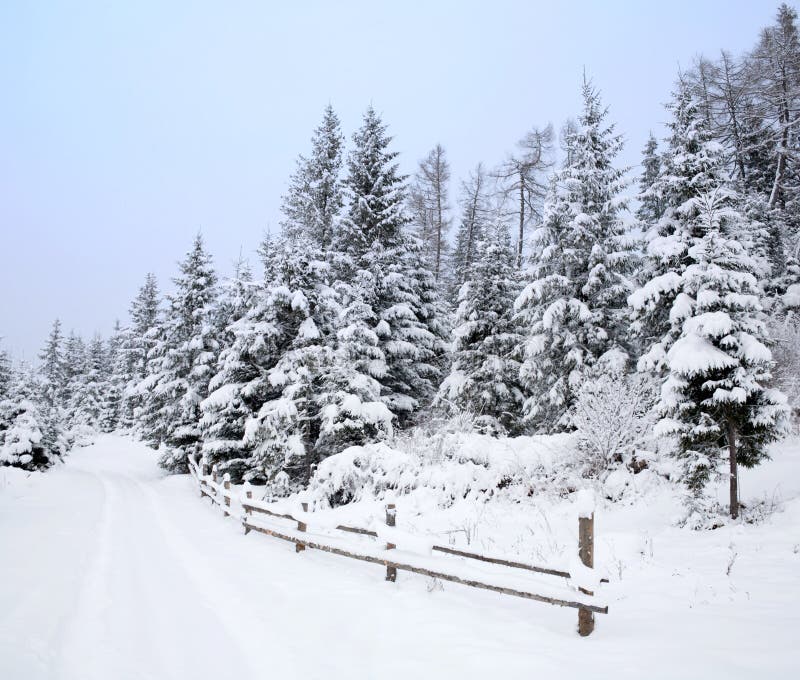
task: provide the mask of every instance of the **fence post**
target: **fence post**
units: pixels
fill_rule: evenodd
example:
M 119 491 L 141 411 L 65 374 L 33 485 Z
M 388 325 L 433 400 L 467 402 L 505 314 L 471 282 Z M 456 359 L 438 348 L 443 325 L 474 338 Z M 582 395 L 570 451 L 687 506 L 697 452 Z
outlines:
M 395 504 L 387 504 L 386 509 L 386 525 L 389 527 L 396 527 L 396 508 Z M 397 571 L 396 567 L 387 565 L 386 570 L 386 575 L 385 580 L 391 582 L 395 582 L 396 580 Z M 395 544 L 387 542 L 386 545 L 386 549 L 389 550 L 396 548 Z
M 297 530 L 301 532 L 306 532 L 307 526 L 303 521 L 298 521 Z M 306 546 L 300 542 L 295 544 L 296 549 L 296 553 L 306 550 Z M 308 503 L 304 502 L 301 505 L 304 514 L 308 511 Z
M 244 532 L 245 536 L 249 533 L 250 529 L 247 523 L 248 516 L 251 511 L 247 506 L 243 506 L 242 520 Z M 244 482 L 244 488 L 246 500 L 252 500 L 252 488 L 249 482 Z
M 204 455 L 201 459 L 201 478 L 207 477 L 209 473 L 208 466 L 208 460 Z
M 579 517 L 579 557 L 581 561 L 586 567 L 593 568 L 594 548 L 594 514 L 593 511 L 589 517 Z M 578 631 L 580 636 L 587 636 L 591 634 L 594 629 L 594 616 L 593 612 L 586 608 L 580 607 L 578 611 Z M 579 592 L 593 596 L 593 592 L 584 589 L 579 587 Z
M 223 485 L 224 489 L 223 494 L 224 500 L 224 504 L 228 509 L 231 505 L 230 488 L 230 473 L 225 473 L 223 477 Z M 224 516 L 229 516 L 230 514 L 228 510 L 224 508 Z

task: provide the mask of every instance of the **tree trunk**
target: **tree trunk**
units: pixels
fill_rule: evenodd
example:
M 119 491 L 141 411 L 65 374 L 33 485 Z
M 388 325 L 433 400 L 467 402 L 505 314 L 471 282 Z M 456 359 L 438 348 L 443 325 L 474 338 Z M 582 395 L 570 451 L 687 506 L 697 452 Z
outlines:
M 522 264 L 523 243 L 524 233 L 525 204 L 524 197 L 524 178 L 520 170 L 520 179 L 519 190 L 520 194 L 519 198 L 520 202 L 519 215 L 519 229 L 517 249 L 517 268 L 521 268 Z
M 443 238 L 443 219 L 442 198 L 441 179 L 440 176 L 437 180 L 436 194 L 437 208 L 437 240 L 436 257 L 435 278 L 439 282 L 441 265 L 441 250 Z
M 738 474 L 737 457 L 736 434 L 735 428 L 731 419 L 727 419 L 727 436 L 729 452 L 730 508 L 730 514 L 732 519 L 737 519 L 739 514 L 738 487 Z
M 786 76 L 784 72 L 782 82 L 782 96 L 780 118 L 782 124 L 781 145 L 778 151 L 777 165 L 775 177 L 769 201 L 769 207 L 774 208 L 777 204 L 781 193 L 786 167 L 786 155 L 788 146 L 789 136 L 790 114 L 788 108 L 788 87 L 786 83 Z

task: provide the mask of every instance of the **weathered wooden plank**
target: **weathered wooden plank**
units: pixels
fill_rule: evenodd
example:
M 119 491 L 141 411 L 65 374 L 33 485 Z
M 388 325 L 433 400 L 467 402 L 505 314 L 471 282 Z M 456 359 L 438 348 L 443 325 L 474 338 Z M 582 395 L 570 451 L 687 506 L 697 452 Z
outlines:
M 535 572 L 550 575 L 566 578 L 570 578 L 570 574 L 564 571 L 498 558 L 491 557 L 475 553 L 460 550 L 443 546 L 433 545 L 432 550 L 444 553 L 481 561 Z

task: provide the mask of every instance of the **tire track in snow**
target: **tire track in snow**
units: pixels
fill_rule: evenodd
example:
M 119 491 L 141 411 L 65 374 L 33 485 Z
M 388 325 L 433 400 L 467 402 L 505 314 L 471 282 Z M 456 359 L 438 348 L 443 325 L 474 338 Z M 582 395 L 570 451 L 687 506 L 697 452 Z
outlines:
M 267 626 L 264 619 L 255 613 L 245 597 L 230 586 L 230 575 L 219 573 L 209 566 L 206 557 L 169 518 L 155 489 L 139 480 L 135 480 L 148 499 L 149 510 L 169 552 L 169 560 L 183 571 L 186 579 L 196 593 L 197 601 L 205 606 L 209 616 L 217 620 L 222 630 L 239 651 L 239 661 L 246 667 L 244 678 L 263 678 L 265 664 L 268 660 L 271 676 L 293 678 L 297 676 L 297 666 L 285 654 L 286 649 L 276 637 L 276 626 Z M 268 654 L 263 647 L 267 639 L 275 646 L 276 654 Z
M 94 551 L 88 568 L 85 572 L 77 595 L 75 611 L 65 622 L 61 638 L 58 668 L 60 676 L 66 680 L 84 680 L 107 677 L 97 663 L 101 658 L 97 651 L 103 646 L 106 629 L 103 623 L 107 617 L 110 604 L 107 582 L 110 560 L 113 514 L 116 502 L 115 493 L 112 486 L 105 477 L 92 473 L 88 473 L 101 484 L 103 494 Z

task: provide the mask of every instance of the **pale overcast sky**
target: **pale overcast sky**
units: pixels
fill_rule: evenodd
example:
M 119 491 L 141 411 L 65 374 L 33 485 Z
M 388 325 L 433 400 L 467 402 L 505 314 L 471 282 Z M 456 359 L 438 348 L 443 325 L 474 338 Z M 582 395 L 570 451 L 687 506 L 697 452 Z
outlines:
M 308 150 L 310 136 L 328 102 L 333 104 L 349 137 L 370 101 L 385 116 L 406 172 L 438 141 L 444 145 L 451 160 L 454 183 L 478 162 L 496 165 L 531 125 L 560 124 L 578 111 L 581 74 L 585 65 L 628 143 L 622 162 L 636 164 L 647 134 L 665 119 L 663 108 L 680 64 L 689 65 L 694 55 L 728 49 L 737 53 L 754 45 L 760 28 L 772 21 L 778 2 L 756 0 L 582 1 L 387 2 L 137 1 L 106 2 L 3 0 L 0 9 L 0 335 L 14 355 L 34 358 L 54 317 L 83 334 L 108 333 L 116 317 L 123 318 L 147 270 L 155 272 L 164 288 L 195 233 L 201 229 L 221 271 L 227 271 L 241 249 L 252 254 L 267 226 L 277 227 L 280 201 L 297 154 Z

